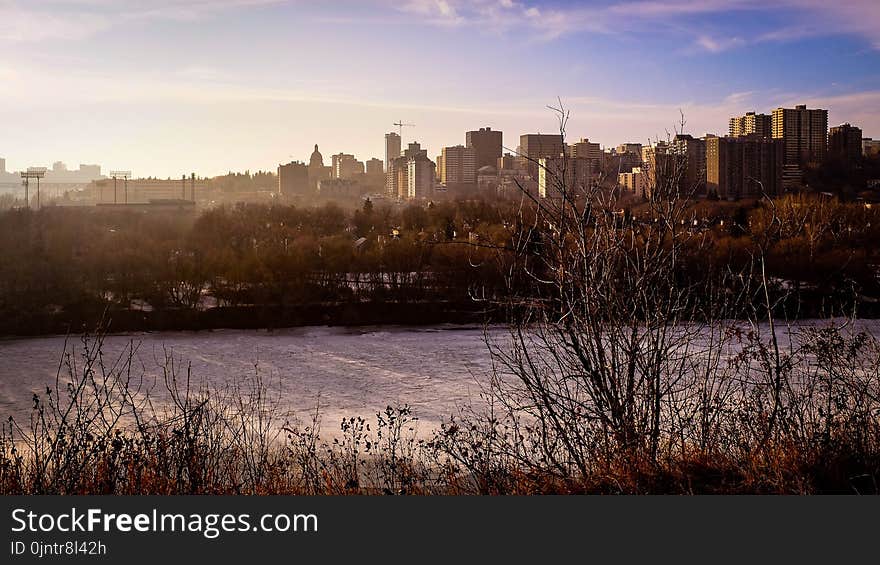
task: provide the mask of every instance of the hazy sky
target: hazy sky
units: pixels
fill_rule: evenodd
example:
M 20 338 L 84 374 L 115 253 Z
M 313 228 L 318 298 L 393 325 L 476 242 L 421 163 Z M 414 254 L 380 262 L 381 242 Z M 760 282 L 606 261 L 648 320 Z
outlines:
M 725 133 L 729 115 L 803 103 L 829 109 L 831 125 L 848 121 L 862 127 L 866 136 L 880 137 L 880 0 L 682 0 L 662 1 L 368 0 L 353 1 L 241 0 L 0 0 L 0 152 L 11 170 L 63 160 L 73 169 L 80 162 L 131 170 L 138 176 L 214 175 L 231 170 L 274 169 L 280 161 L 306 160 L 317 142 L 328 164 L 332 153 L 354 153 L 359 159 L 384 158 L 383 136 L 399 118 L 417 125 L 404 130 L 404 141 L 419 140 L 433 158 L 443 146 L 464 143 L 464 131 L 486 126 L 504 131 L 504 145 L 515 148 L 520 133 L 555 131 L 555 117 L 546 107 L 559 97 L 571 111 L 568 138 L 588 137 L 607 146 L 665 136 L 684 111 L 690 134 Z

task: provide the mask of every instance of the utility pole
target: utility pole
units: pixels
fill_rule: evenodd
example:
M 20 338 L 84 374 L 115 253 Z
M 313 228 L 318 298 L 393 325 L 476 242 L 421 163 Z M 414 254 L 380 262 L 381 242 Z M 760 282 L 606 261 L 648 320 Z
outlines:
M 25 188 L 25 196 L 26 206 L 30 209 L 29 194 L 29 183 L 30 179 L 36 179 L 37 183 L 37 209 L 40 209 L 41 205 L 40 192 L 40 179 L 43 178 L 47 170 L 45 167 L 30 167 L 25 171 L 20 173 L 23 180 L 22 182 Z
M 111 171 L 110 174 L 114 182 L 114 203 L 117 203 L 117 179 L 119 178 L 123 179 L 124 185 L 124 201 L 126 205 L 128 202 L 128 194 L 127 183 L 129 178 L 131 178 L 131 171 Z

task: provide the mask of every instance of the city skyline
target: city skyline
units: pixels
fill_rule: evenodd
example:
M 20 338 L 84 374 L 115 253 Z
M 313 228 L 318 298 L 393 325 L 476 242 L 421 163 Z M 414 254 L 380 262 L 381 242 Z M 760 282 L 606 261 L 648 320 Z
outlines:
M 464 132 L 487 126 L 504 132 L 504 146 L 514 150 L 522 133 L 556 133 L 555 116 L 545 107 L 560 98 L 572 113 L 567 139 L 587 138 L 606 147 L 667 136 L 684 112 L 688 134 L 727 133 L 729 117 L 804 104 L 829 110 L 829 127 L 848 122 L 860 126 L 866 137 L 880 137 L 880 43 L 873 34 L 880 22 L 880 8 L 873 2 L 859 1 L 826 7 L 810 0 L 793 0 L 768 6 L 748 1 L 720 0 L 701 4 L 638 2 L 593 3 L 561 2 L 349 2 L 326 9 L 297 2 L 262 0 L 165 0 L 145 10 L 133 2 L 70 1 L 0 3 L 0 151 L 11 171 L 61 160 L 71 163 L 101 163 L 104 169 L 128 168 L 138 176 L 178 177 L 182 171 L 208 176 L 243 170 L 274 170 L 279 163 L 306 159 L 317 142 L 328 155 L 348 152 L 361 161 L 384 157 L 384 134 L 398 129 L 391 124 L 399 120 L 416 124 L 403 130 L 403 147 L 416 140 L 434 156 L 444 147 L 465 144 Z

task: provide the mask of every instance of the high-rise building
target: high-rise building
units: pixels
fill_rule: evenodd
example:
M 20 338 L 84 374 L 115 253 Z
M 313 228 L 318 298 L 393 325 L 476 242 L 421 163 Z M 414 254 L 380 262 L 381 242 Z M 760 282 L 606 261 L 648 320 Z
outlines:
M 820 163 L 824 160 L 827 152 L 828 120 L 828 111 L 823 109 L 807 109 L 805 105 L 799 105 L 794 108 L 778 108 L 773 110 L 772 117 L 772 138 L 783 140 L 785 155 L 783 178 L 783 183 L 786 189 L 794 188 L 800 184 L 804 167 L 809 164 Z
M 539 167 L 538 176 L 538 195 L 542 198 L 561 198 L 563 188 L 571 199 L 579 195 L 583 195 L 585 191 L 597 177 L 594 168 L 594 160 L 583 158 L 570 158 L 562 156 L 540 158 L 538 163 Z
M 583 158 L 594 159 L 601 164 L 604 159 L 604 152 L 599 143 L 593 143 L 588 140 L 590 139 L 583 138 L 570 146 L 570 156 L 573 158 Z
M 644 197 L 649 199 L 656 190 L 661 189 L 665 190 L 669 189 L 668 182 L 674 174 L 674 165 L 676 161 L 673 157 L 670 144 L 664 141 L 659 141 L 653 144 L 642 146 L 641 170 L 644 175 Z
M 863 138 L 862 143 L 862 152 L 863 156 L 868 157 L 880 157 L 880 140 L 875 140 L 871 138 Z
M 5 173 L 6 171 L 6 162 L 5 158 L 0 158 L 0 174 Z
M 737 137 L 755 134 L 761 137 L 772 138 L 772 116 L 765 114 L 757 114 L 754 112 L 748 112 L 741 116 L 731 117 L 729 121 L 729 135 L 732 137 Z
M 619 155 L 627 153 L 633 153 L 641 156 L 642 144 L 638 143 L 625 143 L 617 146 L 616 149 L 616 153 Z
M 384 174 L 384 165 L 383 161 L 377 158 L 372 158 L 367 161 L 365 166 L 366 174 L 373 176 L 380 176 Z
M 623 172 L 618 174 L 618 185 L 622 188 L 631 192 L 638 196 L 645 198 L 647 197 L 645 189 L 646 183 L 645 176 L 640 167 L 634 167 L 631 172 Z
M 475 170 L 485 166 L 492 166 L 493 168 L 497 166 L 497 159 L 502 156 L 503 140 L 503 135 L 501 131 L 494 131 L 487 126 L 476 131 L 470 131 L 466 132 L 466 147 L 474 150 L 475 154 Z
M 308 168 L 306 164 L 298 161 L 293 161 L 285 165 L 279 165 L 278 170 L 278 194 L 285 195 L 305 194 L 309 192 L 309 183 Z
M 862 156 L 862 129 L 846 123 L 830 128 L 828 141 L 829 147 L 829 154 L 837 158 L 850 162 L 855 162 Z
M 421 148 L 419 142 L 411 142 L 408 146 L 397 158 L 391 160 L 389 168 L 386 171 L 386 191 L 389 197 L 394 198 L 404 199 L 408 198 L 408 192 L 409 188 L 408 181 L 408 159 L 417 157 L 426 159 L 430 162 L 427 156 L 427 150 Z
M 710 194 L 714 194 L 723 199 L 734 200 L 739 198 L 781 194 L 783 190 L 783 181 L 785 146 L 781 139 L 767 139 L 755 134 L 744 137 L 708 137 L 706 141 L 707 181 L 707 189 Z
M 598 176 L 602 171 L 605 165 L 605 153 L 599 143 L 592 143 L 587 138 L 583 138 L 568 147 L 570 157 L 576 159 L 586 159 L 590 160 L 593 173 Z
M 415 155 L 417 156 L 407 157 L 407 172 L 406 176 L 407 190 L 406 197 L 409 199 L 420 199 L 429 197 L 433 191 L 435 176 L 435 164 L 424 155 Z
M 399 134 L 392 132 L 385 134 L 385 172 L 390 171 L 392 160 L 401 156 L 401 138 Z
M 620 172 L 629 172 L 636 168 L 640 167 L 642 154 L 642 145 L 639 143 L 625 143 L 615 147 L 615 155 L 617 159 L 617 165 Z
M 519 157 L 521 166 L 534 181 L 538 179 L 539 166 L 538 161 L 542 158 L 557 158 L 564 154 L 565 148 L 562 135 L 558 134 L 524 134 L 520 136 Z
M 332 178 L 339 179 L 347 179 L 352 178 L 355 174 L 364 174 L 364 163 L 357 160 L 354 155 L 341 153 L 332 156 Z
M 706 143 L 704 139 L 698 139 L 688 134 L 677 134 L 672 141 L 670 148 L 671 153 L 679 156 L 685 160 L 684 166 L 685 170 L 679 188 L 680 193 L 686 195 L 701 194 L 705 193 L 706 177 Z
M 465 147 L 461 145 L 443 148 L 438 165 L 438 171 L 441 183 L 446 186 L 456 185 L 473 184 L 476 182 L 476 151 L 471 147 Z

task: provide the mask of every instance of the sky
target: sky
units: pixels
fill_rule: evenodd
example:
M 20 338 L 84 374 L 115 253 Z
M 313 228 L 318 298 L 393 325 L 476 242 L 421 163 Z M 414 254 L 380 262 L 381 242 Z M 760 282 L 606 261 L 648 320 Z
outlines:
M 514 151 L 521 133 L 557 133 L 557 116 L 548 106 L 563 105 L 570 113 L 566 136 L 570 142 L 584 137 L 607 146 L 660 139 L 676 129 L 683 113 L 687 134 L 726 133 L 729 116 L 800 104 L 829 109 L 829 125 L 849 122 L 862 128 L 866 137 L 880 138 L 880 0 L 606 0 L 588 1 L 468 0 L 333 0 L 0 0 L 0 153 L 11 171 L 63 161 L 72 169 L 80 163 L 100 163 L 104 169 L 132 170 L 135 176 L 178 177 L 186 172 L 209 177 L 229 171 L 274 170 L 279 163 L 307 159 L 317 143 L 328 165 L 332 153 L 353 153 L 359 159 L 384 158 L 384 136 L 399 119 L 416 126 L 403 128 L 404 143 L 418 140 L 433 158 L 444 146 L 464 144 L 466 131 L 488 126 L 504 132 L 504 145 Z

